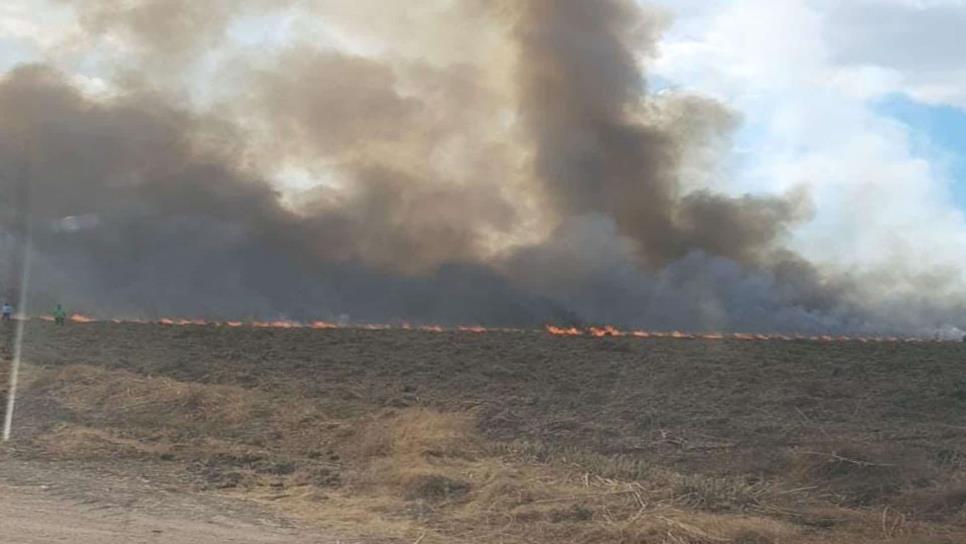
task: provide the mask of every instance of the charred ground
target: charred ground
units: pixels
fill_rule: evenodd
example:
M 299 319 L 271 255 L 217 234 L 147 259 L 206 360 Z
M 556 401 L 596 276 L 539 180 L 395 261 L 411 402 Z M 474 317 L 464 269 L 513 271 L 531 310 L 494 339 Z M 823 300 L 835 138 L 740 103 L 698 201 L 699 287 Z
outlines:
M 17 417 L 20 440 L 12 455 L 98 463 L 132 460 L 188 477 L 193 487 L 261 499 L 334 529 L 421 542 L 960 542 L 966 534 L 966 373 L 962 368 L 964 346 L 954 343 L 889 343 L 554 337 L 541 332 L 470 333 L 391 330 L 291 330 L 97 323 L 60 327 L 31 321 L 26 337 L 27 382 Z

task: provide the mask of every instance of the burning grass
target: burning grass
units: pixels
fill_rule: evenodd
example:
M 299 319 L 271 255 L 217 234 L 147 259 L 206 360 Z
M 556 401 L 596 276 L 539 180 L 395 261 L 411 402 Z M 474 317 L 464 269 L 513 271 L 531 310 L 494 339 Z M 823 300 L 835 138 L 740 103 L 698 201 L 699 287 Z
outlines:
M 957 421 L 966 415 L 966 406 L 957 395 L 959 352 L 952 345 L 750 342 L 735 338 L 646 338 L 615 334 L 564 341 L 545 335 L 422 331 L 223 327 L 172 327 L 95 323 L 59 328 L 43 323 L 31 323 L 25 396 L 59 406 L 46 429 L 30 438 L 43 456 L 97 462 L 127 457 L 162 464 L 193 476 L 199 487 L 254 498 L 341 531 L 420 542 L 765 543 L 962 542 L 966 533 L 963 484 L 966 479 L 966 439 Z
M 268 321 L 209 320 L 201 318 L 165 317 L 155 320 L 109 318 L 101 320 L 84 314 L 73 313 L 68 320 L 75 324 L 107 323 L 122 324 L 157 324 L 167 326 L 187 326 L 271 329 L 311 329 L 320 330 L 343 329 L 386 330 L 401 330 L 426 332 L 503 333 L 509 332 L 524 333 L 537 331 L 515 328 L 494 328 L 477 325 L 461 325 L 450 327 L 437 324 L 425 324 L 414 326 L 406 322 L 397 325 L 365 323 L 350 324 L 316 320 L 304 322 L 284 319 Z M 601 338 L 612 337 L 692 339 L 713 340 L 733 339 L 731 340 L 838 342 L 883 342 L 887 343 L 904 342 L 940 342 L 959 341 L 962 339 L 880 336 L 845 336 L 815 335 L 811 336 L 738 332 L 726 335 L 719 332 L 706 332 L 694 333 L 675 331 L 624 330 L 611 325 L 588 326 L 584 328 L 546 324 L 543 330 L 552 336 Z M 49 322 L 55 321 L 51 315 L 41 315 L 29 319 Z

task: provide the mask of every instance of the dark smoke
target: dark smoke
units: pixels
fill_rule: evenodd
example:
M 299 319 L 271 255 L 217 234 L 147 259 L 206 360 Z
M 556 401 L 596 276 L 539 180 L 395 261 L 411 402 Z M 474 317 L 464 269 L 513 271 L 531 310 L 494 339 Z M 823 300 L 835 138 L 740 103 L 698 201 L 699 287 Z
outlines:
M 15 188 L 16 167 L 23 165 L 31 172 L 31 213 L 37 226 L 48 225 L 65 216 L 83 214 L 99 217 L 97 227 L 68 234 L 56 229 L 35 229 L 37 288 L 74 306 L 124 315 L 285 316 L 303 319 L 329 318 L 346 312 L 359 319 L 377 320 L 402 319 L 489 322 L 517 325 L 564 314 L 549 302 L 518 292 L 495 274 L 474 263 L 441 267 L 422 277 L 408 277 L 362 264 L 357 257 L 371 253 L 376 264 L 380 259 L 418 262 L 418 247 L 434 247 L 430 240 L 453 243 L 451 258 L 457 257 L 465 236 L 419 218 L 419 204 L 468 204 L 443 189 L 422 192 L 399 188 L 407 179 L 376 170 L 344 201 L 305 217 L 284 208 L 268 184 L 238 167 L 246 151 L 233 143 L 239 136 L 229 128 L 170 108 L 153 96 L 127 96 L 107 106 L 84 99 L 56 73 L 41 67 L 25 67 L 12 72 L 0 84 L 0 112 L 8 129 L 0 147 L 0 164 L 15 167 L 3 173 L 5 195 Z M 5 229 L 13 232 L 13 210 L 5 210 Z M 414 239 L 425 234 L 429 241 Z M 212 133 L 212 125 L 224 131 Z
M 224 42 L 228 28 L 238 17 L 295 8 L 364 33 L 368 20 L 345 16 L 347 3 L 254 0 L 95 2 L 63 1 L 74 7 L 91 43 L 116 35 L 137 47 L 129 62 L 117 61 L 115 95 L 90 98 L 51 66 L 21 66 L 0 78 L 0 224 L 4 256 L 22 242 L 22 207 L 14 198 L 26 182 L 32 190 L 28 210 L 34 226 L 34 311 L 61 301 L 73 309 L 105 316 L 330 319 L 534 326 L 545 322 L 574 323 L 600 322 L 663 329 L 807 332 L 927 332 L 965 327 L 961 304 L 890 290 L 899 279 L 827 271 L 783 248 L 788 232 L 810 216 L 806 194 L 734 197 L 690 187 L 685 178 L 735 126 L 735 116 L 713 100 L 689 95 L 650 95 L 638 56 L 653 56 L 663 19 L 628 0 L 529 0 L 517 2 L 450 2 L 420 7 L 433 24 L 385 38 L 411 54 L 357 55 L 300 41 L 268 52 L 241 52 L 218 66 L 206 100 L 194 100 L 191 86 L 191 59 Z M 328 181 L 306 192 L 282 195 L 272 180 L 289 166 Z M 3 288 L 15 290 L 7 271 Z
M 303 196 L 299 207 L 311 228 L 320 256 L 327 260 L 359 260 L 386 270 L 408 273 L 427 272 L 442 264 L 486 261 L 485 236 L 506 232 L 517 224 L 516 212 L 498 184 L 502 160 L 482 136 L 466 134 L 486 102 L 480 91 L 467 84 L 476 74 L 469 68 L 457 68 L 443 73 L 422 66 L 421 77 L 431 82 L 438 96 L 419 98 L 401 95 L 393 69 L 371 60 L 334 53 L 297 49 L 281 54 L 281 68 L 256 70 L 249 75 L 254 91 L 248 99 L 239 101 L 238 108 L 258 112 L 256 121 L 276 140 L 262 147 L 273 157 L 291 158 L 302 164 L 311 164 L 321 157 L 341 174 L 345 188 L 323 187 Z M 473 156 L 467 156 L 457 148 L 448 151 L 460 158 L 454 169 L 433 165 L 433 157 L 462 137 L 470 139 Z M 477 166 L 469 161 L 490 162 Z
M 614 219 L 620 235 L 633 239 L 644 262 L 662 266 L 697 249 L 743 262 L 756 262 L 764 251 L 771 248 L 788 224 L 801 219 L 800 203 L 773 198 L 744 197 L 737 200 L 705 192 L 683 195 L 679 180 L 683 160 L 689 147 L 701 142 L 684 140 L 657 119 L 664 105 L 646 96 L 643 76 L 632 52 L 653 48 L 659 31 L 652 21 L 642 19 L 640 10 L 631 2 L 560 2 L 553 0 L 523 2 L 513 32 L 520 44 L 521 113 L 535 141 L 535 172 L 561 216 L 599 212 Z M 687 100 L 687 107 L 677 111 L 687 118 L 673 122 L 686 124 L 691 118 L 708 123 L 707 131 L 726 130 L 727 117 L 718 103 L 692 98 L 670 100 Z

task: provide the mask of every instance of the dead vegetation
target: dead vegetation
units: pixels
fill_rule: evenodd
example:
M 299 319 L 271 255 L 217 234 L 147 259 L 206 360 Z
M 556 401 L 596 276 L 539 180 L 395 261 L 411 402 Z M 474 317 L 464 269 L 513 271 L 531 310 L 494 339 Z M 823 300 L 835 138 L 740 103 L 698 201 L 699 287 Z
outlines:
M 881 346 L 612 339 L 603 348 L 592 340 L 520 334 L 468 335 L 391 331 L 229 331 L 207 327 L 95 326 L 33 329 L 25 402 L 54 407 L 46 414 L 25 414 L 45 421 L 30 438 L 30 455 L 93 462 L 136 458 L 190 474 L 201 488 L 255 498 L 341 531 L 424 544 L 470 542 L 684 543 L 949 543 L 966 541 L 966 430 L 960 424 L 966 405 L 956 394 L 959 346 Z

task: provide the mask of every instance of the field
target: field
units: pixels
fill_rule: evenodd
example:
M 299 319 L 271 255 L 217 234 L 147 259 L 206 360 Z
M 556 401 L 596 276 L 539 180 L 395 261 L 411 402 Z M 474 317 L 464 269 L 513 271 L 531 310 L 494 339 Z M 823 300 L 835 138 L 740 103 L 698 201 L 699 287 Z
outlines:
M 380 543 L 773 543 L 966 543 L 966 345 L 958 343 L 899 343 L 557 337 L 541 332 L 433 332 L 413 330 L 297 329 L 97 323 L 57 326 L 30 321 L 26 333 L 24 383 L 17 412 L 17 441 L 2 450 L 1 462 L 42 462 L 53 466 L 134 467 L 189 491 L 250 501 L 325 532 Z

